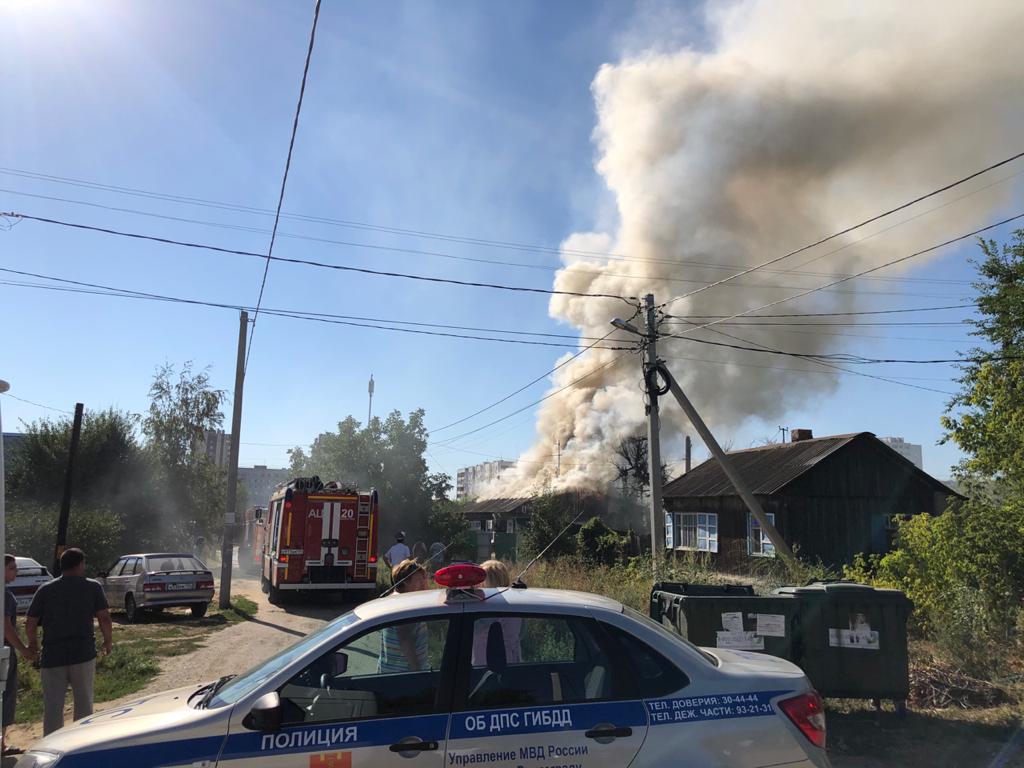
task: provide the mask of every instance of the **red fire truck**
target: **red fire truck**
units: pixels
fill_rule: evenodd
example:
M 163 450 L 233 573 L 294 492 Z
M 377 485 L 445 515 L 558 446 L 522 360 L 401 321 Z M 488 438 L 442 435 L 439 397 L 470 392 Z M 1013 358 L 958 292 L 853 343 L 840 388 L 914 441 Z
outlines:
M 357 602 L 376 596 L 377 557 L 378 495 L 376 490 L 358 491 L 338 483 L 323 483 L 316 476 L 309 478 L 298 478 L 277 489 L 271 497 L 266 514 L 256 526 L 257 547 L 262 559 L 261 583 L 271 602 L 277 604 L 287 592 L 340 592 Z

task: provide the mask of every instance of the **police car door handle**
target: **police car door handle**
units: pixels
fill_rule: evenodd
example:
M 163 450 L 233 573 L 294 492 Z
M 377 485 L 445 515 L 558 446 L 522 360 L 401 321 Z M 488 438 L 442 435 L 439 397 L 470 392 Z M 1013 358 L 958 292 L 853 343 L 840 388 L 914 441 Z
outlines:
M 390 746 L 389 750 L 396 753 L 406 753 L 426 751 L 436 751 L 439 747 L 438 742 L 434 741 L 424 741 L 418 737 L 406 737 L 398 742 Z
M 601 741 L 610 741 L 616 738 L 624 738 L 632 735 L 632 729 L 629 727 L 615 727 L 614 725 L 602 724 L 592 729 L 585 732 L 585 737 Z

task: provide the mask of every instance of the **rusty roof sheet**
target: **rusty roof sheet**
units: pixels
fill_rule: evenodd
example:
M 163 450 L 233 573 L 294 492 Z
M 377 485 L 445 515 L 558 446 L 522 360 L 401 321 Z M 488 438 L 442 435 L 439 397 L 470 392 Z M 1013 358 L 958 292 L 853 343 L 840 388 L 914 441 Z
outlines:
M 750 486 L 753 494 L 768 495 L 778 491 L 824 459 L 862 435 L 874 436 L 869 431 L 842 435 L 824 437 L 727 452 L 737 470 Z M 663 492 L 663 497 L 701 497 L 735 495 L 736 491 L 715 459 L 709 459 L 667 485 Z

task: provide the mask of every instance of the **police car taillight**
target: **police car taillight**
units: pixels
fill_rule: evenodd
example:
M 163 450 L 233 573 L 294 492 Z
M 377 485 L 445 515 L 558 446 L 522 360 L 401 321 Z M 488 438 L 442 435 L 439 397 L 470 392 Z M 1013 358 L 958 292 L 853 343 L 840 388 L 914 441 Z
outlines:
M 470 563 L 457 563 L 438 570 L 433 578 L 438 585 L 450 588 L 471 588 L 483 583 L 486 578 L 486 572 L 480 566 Z
M 783 711 L 811 743 L 824 750 L 826 742 L 826 722 L 822 700 L 816 692 L 812 691 L 807 693 L 780 701 L 779 706 Z

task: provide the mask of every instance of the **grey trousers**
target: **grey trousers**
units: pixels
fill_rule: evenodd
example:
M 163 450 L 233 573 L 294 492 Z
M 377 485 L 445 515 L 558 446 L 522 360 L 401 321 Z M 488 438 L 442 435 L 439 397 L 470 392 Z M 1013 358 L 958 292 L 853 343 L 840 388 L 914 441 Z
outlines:
M 72 690 L 74 703 L 74 720 L 78 720 L 93 713 L 93 693 L 95 670 L 95 659 L 79 664 L 55 667 L 42 667 L 40 671 L 44 710 L 44 736 L 64 726 L 64 704 L 69 683 Z

